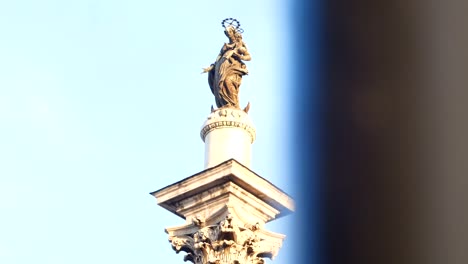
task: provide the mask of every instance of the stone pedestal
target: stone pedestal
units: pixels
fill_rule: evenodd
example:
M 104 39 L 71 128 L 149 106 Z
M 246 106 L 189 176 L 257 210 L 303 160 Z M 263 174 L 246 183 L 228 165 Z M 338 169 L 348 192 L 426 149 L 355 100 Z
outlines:
M 251 145 L 255 139 L 255 129 L 249 117 L 244 111 L 238 109 L 225 108 L 221 109 L 218 109 L 210 114 L 202 127 L 200 134 L 202 139 L 205 143 L 205 168 L 213 167 L 229 159 L 234 159 L 246 166 L 250 168 L 251 156 Z
M 150 193 L 156 198 L 159 205 L 187 220 L 185 224 L 178 226 L 166 228 L 171 245 L 176 252 L 184 251 L 188 254 L 183 258 L 196 264 L 257 264 L 264 263 L 263 258 L 267 257 L 272 259 L 277 255 L 285 236 L 265 230 L 264 225 L 265 223 L 288 214 L 294 210 L 294 203 L 292 199 L 278 188 L 258 175 L 242 164 L 232 158 L 217 165 L 157 191 Z

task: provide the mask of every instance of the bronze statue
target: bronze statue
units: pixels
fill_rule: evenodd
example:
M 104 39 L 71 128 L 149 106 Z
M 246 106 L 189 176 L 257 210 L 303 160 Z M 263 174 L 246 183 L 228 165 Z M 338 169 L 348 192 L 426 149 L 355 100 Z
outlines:
M 216 104 L 218 108 L 233 108 L 240 109 L 238 95 L 241 82 L 243 76 L 249 74 L 244 61 L 250 61 L 251 57 L 245 44 L 242 39 L 242 30 L 239 23 L 236 19 L 230 18 L 223 20 L 222 24 L 225 29 L 224 33 L 229 38 L 229 43 L 225 43 L 222 48 L 214 63 L 207 68 L 204 68 L 202 73 L 208 72 L 208 82 L 211 90 L 215 98 Z M 250 105 L 249 103 L 244 110 L 247 112 Z

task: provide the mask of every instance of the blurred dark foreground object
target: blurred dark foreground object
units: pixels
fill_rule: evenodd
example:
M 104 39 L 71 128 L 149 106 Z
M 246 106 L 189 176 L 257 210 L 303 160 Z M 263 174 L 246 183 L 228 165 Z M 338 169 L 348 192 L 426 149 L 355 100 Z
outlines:
M 468 4 L 463 2 L 398 0 L 390 1 L 346 1 L 330 0 L 317 3 L 298 1 L 294 9 L 296 21 L 297 81 L 294 85 L 297 110 L 302 118 L 296 120 L 297 126 L 297 164 L 302 182 L 299 205 L 310 207 L 312 214 L 308 217 L 299 211 L 302 242 L 298 246 L 298 263 L 318 262 L 323 263 L 396 264 L 435 263 L 468 264 L 468 131 L 467 127 L 468 83 Z M 307 49 L 307 44 L 318 40 L 321 46 L 319 54 Z M 310 185 L 316 183 L 319 194 L 312 194 Z M 318 83 L 311 82 L 308 77 L 318 75 Z M 313 14 L 322 16 L 311 25 Z M 316 229 L 306 225 L 314 219 Z M 311 176 L 318 168 L 318 177 L 312 180 Z M 311 252 L 317 252 L 318 257 L 311 256 Z

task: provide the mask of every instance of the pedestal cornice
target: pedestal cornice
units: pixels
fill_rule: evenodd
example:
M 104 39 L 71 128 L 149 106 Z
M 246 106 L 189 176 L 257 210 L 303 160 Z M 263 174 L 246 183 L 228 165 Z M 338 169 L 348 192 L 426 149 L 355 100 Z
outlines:
M 270 182 L 258 175 L 235 160 L 231 159 L 224 162 L 214 167 L 210 168 L 170 185 L 151 193 L 157 200 L 158 204 L 177 215 L 185 219 L 184 215 L 178 212 L 178 202 L 230 181 L 234 183 L 267 204 L 279 211 L 277 218 L 290 214 L 294 211 L 294 202 L 292 198 Z
M 294 204 L 292 198 L 275 186 L 235 160 L 231 159 L 159 190 L 151 193 L 156 198 L 159 205 L 187 220 L 183 225 L 169 227 L 165 229 L 172 247 L 177 253 L 183 251 L 187 253 L 184 260 L 199 264 L 264 264 L 263 258 L 267 257 L 272 259 L 277 255 L 285 236 L 264 229 L 265 223 L 293 212 Z

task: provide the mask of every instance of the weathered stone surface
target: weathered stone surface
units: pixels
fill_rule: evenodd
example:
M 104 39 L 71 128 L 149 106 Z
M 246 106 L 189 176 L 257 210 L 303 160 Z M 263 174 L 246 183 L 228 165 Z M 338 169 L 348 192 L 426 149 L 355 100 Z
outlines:
M 185 251 L 187 254 L 183 260 L 189 260 L 197 264 L 208 264 L 221 263 L 225 264 L 238 263 L 264 263 L 262 258 L 268 257 L 273 259 L 277 254 L 281 246 L 284 236 L 263 230 L 258 224 L 247 224 L 239 220 L 232 209 L 225 208 L 224 219 L 216 224 L 205 226 L 202 221 L 193 223 L 193 225 L 199 225 L 199 229 L 195 233 L 189 232 L 186 234 L 174 235 L 174 230 L 167 229 L 169 236 L 169 240 L 173 248 L 176 252 Z
M 272 259 L 277 255 L 285 236 L 264 230 L 265 223 L 290 213 L 294 210 L 294 202 L 290 197 L 275 186 L 233 159 L 227 161 L 152 193 L 157 200 L 158 204 L 185 219 L 186 223 L 182 225 L 166 228 L 171 245 L 176 252 L 183 251 L 187 253 L 185 259 L 196 264 L 236 264 L 253 264 L 264 263 L 263 258 L 267 257 Z

